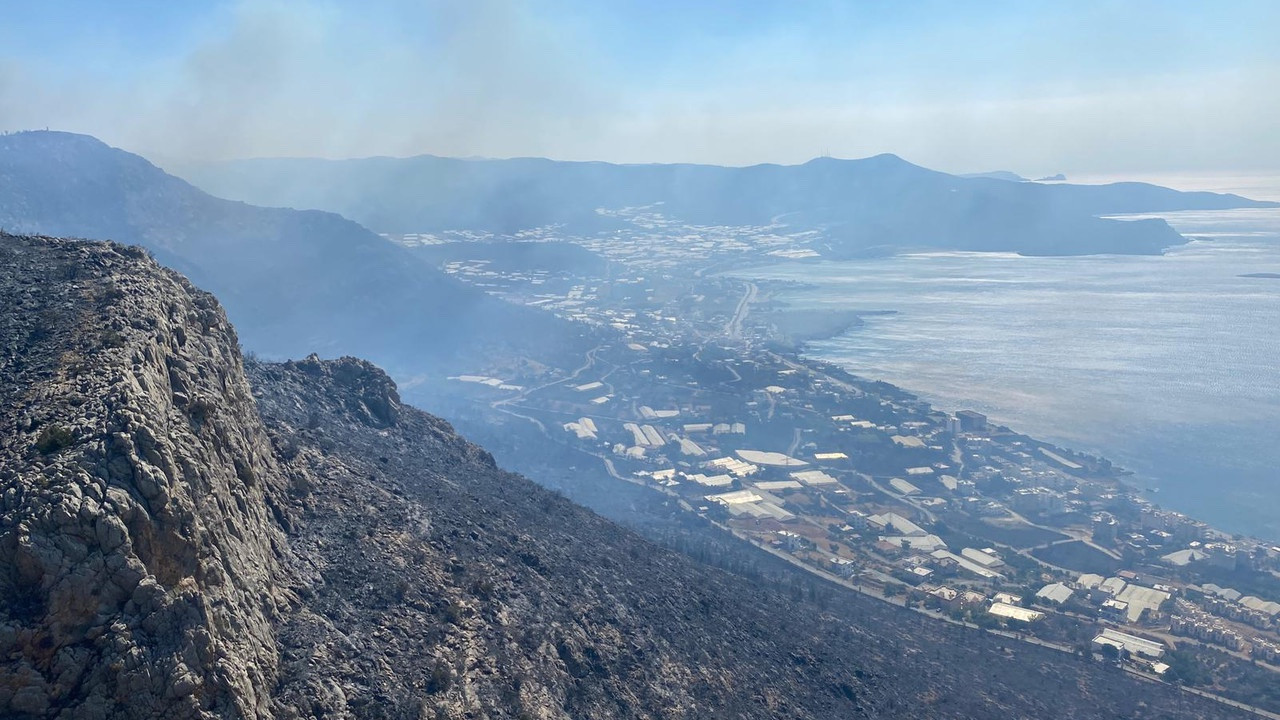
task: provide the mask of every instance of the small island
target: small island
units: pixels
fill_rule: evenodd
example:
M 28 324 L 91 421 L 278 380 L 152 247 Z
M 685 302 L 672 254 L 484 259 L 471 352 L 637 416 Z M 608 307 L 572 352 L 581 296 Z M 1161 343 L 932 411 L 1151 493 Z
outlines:
M 1274 272 L 1258 272 L 1243 274 L 1237 276 L 1243 278 L 1251 278 L 1274 279 L 1280 279 L 1280 273 Z

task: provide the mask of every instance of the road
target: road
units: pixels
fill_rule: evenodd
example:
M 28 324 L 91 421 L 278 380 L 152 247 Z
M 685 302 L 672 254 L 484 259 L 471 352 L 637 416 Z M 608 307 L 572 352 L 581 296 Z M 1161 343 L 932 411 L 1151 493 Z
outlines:
M 1069 528 L 1054 527 L 1037 524 L 1032 522 L 1024 516 L 1011 509 L 1006 507 L 1008 514 L 1015 519 L 1025 524 L 1038 529 L 1065 535 L 1066 538 L 1026 549 L 1027 551 L 1046 548 L 1055 545 L 1074 541 L 1078 541 L 1116 560 L 1123 560 L 1122 556 L 1116 552 L 1103 547 L 1093 542 L 1090 536 L 1078 531 L 1074 531 Z
M 515 395 L 489 403 L 491 408 L 501 410 L 503 406 L 514 404 L 524 400 L 531 394 L 546 388 L 565 383 L 578 378 L 581 374 L 594 366 L 596 362 L 596 354 L 603 349 L 603 345 L 592 348 L 585 353 L 585 359 L 584 364 L 575 369 L 566 377 L 522 390 Z
M 862 390 L 847 382 L 834 377 L 817 369 L 794 361 L 788 358 L 773 352 L 764 352 L 767 357 L 796 371 L 810 374 L 849 393 L 855 397 L 860 397 L 865 394 Z
M 754 283 L 748 282 L 746 291 L 743 297 L 739 302 L 732 317 L 725 326 L 725 333 L 730 339 L 741 339 L 742 322 L 749 312 L 749 306 L 755 299 L 758 293 L 758 288 Z
M 785 454 L 794 458 L 802 440 L 802 431 L 800 427 L 793 428 L 793 439 Z
M 882 493 L 896 500 L 906 503 L 921 513 L 930 524 L 937 522 L 937 517 L 931 510 L 915 501 L 913 498 L 903 495 L 883 486 L 869 475 L 860 473 L 856 473 L 862 480 Z

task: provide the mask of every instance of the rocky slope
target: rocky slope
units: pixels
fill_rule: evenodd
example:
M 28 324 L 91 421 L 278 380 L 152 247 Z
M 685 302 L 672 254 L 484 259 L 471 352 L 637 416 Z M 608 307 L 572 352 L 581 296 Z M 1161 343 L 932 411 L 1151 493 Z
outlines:
M 1225 714 L 1219 706 L 1030 645 L 998 649 L 996 639 L 840 593 L 821 608 L 662 550 L 552 493 L 497 468 L 488 453 L 458 437 L 445 422 L 402 404 L 391 380 L 376 367 L 356 359 L 242 365 L 234 334 L 214 299 L 128 247 L 0 235 L 0 602 L 0 716 L 26 718 L 163 717 L 614 718 L 1045 717 L 1205 717 Z
M 198 715 L 267 716 L 279 653 L 272 625 L 288 597 L 281 580 L 285 536 L 269 510 L 270 484 L 281 476 L 266 435 L 255 417 L 234 334 L 216 301 L 175 274 L 161 270 L 134 248 L 0 236 L 0 408 L 0 491 L 4 500 L 0 536 L 0 715 L 91 717 L 188 717 Z

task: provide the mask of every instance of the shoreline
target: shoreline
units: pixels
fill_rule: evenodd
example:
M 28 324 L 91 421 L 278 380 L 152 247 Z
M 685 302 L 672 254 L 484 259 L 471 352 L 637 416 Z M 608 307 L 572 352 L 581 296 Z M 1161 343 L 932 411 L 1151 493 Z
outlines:
M 989 421 L 1012 434 L 1024 437 L 1034 442 L 1074 454 L 1095 458 L 1109 465 L 1119 483 L 1161 510 L 1176 512 L 1203 523 L 1215 532 L 1224 536 L 1239 536 L 1265 543 L 1280 544 L 1280 538 L 1245 530 L 1225 529 L 1199 516 L 1192 511 L 1174 507 L 1166 502 L 1157 502 L 1156 497 L 1166 493 L 1165 482 L 1162 478 L 1145 471 L 1131 469 L 1128 464 L 1121 464 L 1112 459 L 1113 455 L 1098 447 L 1082 447 L 1077 440 L 1052 438 L 1039 433 L 1019 431 L 1017 421 L 991 414 Z M 908 385 L 863 375 L 839 362 L 813 355 L 805 342 L 803 347 L 786 346 L 794 355 L 797 362 L 830 373 L 833 368 L 853 379 L 886 385 L 904 394 L 923 400 L 939 411 L 954 412 L 961 406 L 951 407 L 951 401 L 915 390 Z
M 854 379 L 885 384 L 902 393 L 921 399 L 940 410 L 952 412 L 958 410 L 948 400 L 912 389 L 910 385 L 874 378 L 860 373 L 835 360 L 815 356 L 812 344 L 855 332 L 865 327 L 864 317 L 891 316 L 899 314 L 897 310 L 851 310 L 789 309 L 793 302 L 776 297 L 779 292 L 819 288 L 819 284 L 800 281 L 774 280 L 753 280 L 761 289 L 762 298 L 752 305 L 767 305 L 765 310 L 753 309 L 751 315 L 774 319 L 793 317 L 798 325 L 812 323 L 811 331 L 801 336 L 795 331 L 766 334 L 769 340 L 793 354 L 797 362 L 829 372 L 834 368 Z M 1018 421 L 1000 417 L 998 413 L 991 416 L 992 421 L 1012 433 L 1044 445 L 1095 458 L 1109 466 L 1118 482 L 1130 491 L 1161 510 L 1177 512 L 1203 523 L 1215 532 L 1225 536 L 1238 535 L 1262 542 L 1280 542 L 1280 538 L 1243 530 L 1228 531 L 1188 511 L 1155 501 L 1164 490 L 1166 483 L 1162 477 L 1113 462 L 1110 454 L 1098 447 L 1081 447 L 1080 441 L 1025 432 L 1016 429 Z
M 982 321 L 969 332 L 964 324 L 951 331 L 923 317 L 936 310 L 962 324 L 970 309 L 951 313 L 938 302 L 905 297 L 899 306 L 891 303 L 895 292 L 912 292 L 916 286 L 894 282 L 893 275 L 916 266 L 890 261 L 883 283 L 873 265 L 789 268 L 789 263 L 749 263 L 719 270 L 719 275 L 760 285 L 783 307 L 840 308 L 863 303 L 882 303 L 911 315 L 894 324 L 898 329 L 858 336 L 864 325 L 839 327 L 840 332 L 819 333 L 785 344 L 805 359 L 836 364 L 862 379 L 881 378 L 941 408 L 973 407 L 1007 426 L 1032 428 L 1031 435 L 1059 445 L 1114 459 L 1129 471 L 1124 484 L 1144 498 L 1206 520 L 1214 526 L 1252 537 L 1280 540 L 1265 465 L 1273 453 L 1244 436 L 1258 434 L 1244 421 L 1220 414 L 1187 415 L 1223 395 L 1200 388 L 1176 403 L 1162 394 L 1169 382 L 1144 375 L 1141 366 L 1123 367 L 1124 375 L 1090 384 L 1056 387 L 1044 363 L 1026 370 L 1028 383 L 1019 386 L 1017 362 L 1045 361 L 1045 353 L 1021 353 L 1001 337 L 972 335 L 992 324 Z M 1254 280 L 1280 280 L 1269 251 L 1261 267 L 1231 261 L 1229 255 L 1204 260 L 1214 279 L 1210 287 L 1238 293 L 1272 292 L 1271 283 L 1245 283 L 1241 291 L 1230 291 L 1230 277 Z M 950 345 L 948 338 L 960 340 L 960 352 L 993 351 L 1008 347 L 1012 360 L 954 372 L 948 386 L 940 343 Z M 1226 220 L 1197 220 L 1193 227 L 1180 226 L 1187 235 L 1197 235 L 1204 222 L 1220 223 L 1244 245 L 1274 247 L 1273 239 L 1254 240 L 1253 236 L 1273 229 L 1276 212 L 1270 209 L 1266 219 L 1237 226 L 1234 212 L 1225 213 Z M 943 281 L 954 271 L 982 273 L 985 265 L 980 261 L 944 264 L 927 276 Z M 1087 404 L 1066 397 L 1072 393 L 1098 394 L 1103 400 L 1096 428 L 1085 411 Z M 1266 408 L 1254 406 L 1271 394 L 1265 393 L 1239 409 L 1243 417 L 1266 417 Z M 1070 268 L 1049 264 L 1059 285 L 1070 291 Z M 1068 371 L 1064 378 L 1085 383 L 1097 373 Z M 1013 276 L 1013 269 L 989 276 L 997 283 Z M 1256 357 L 1250 354 L 1241 371 L 1257 369 Z M 913 369 L 920 370 L 925 383 L 912 382 Z M 1025 403 L 1014 388 L 1031 388 Z M 861 319 L 869 319 L 872 313 L 852 310 Z M 1006 298 L 1016 302 L 1020 296 L 1015 288 Z M 1108 285 L 1108 292 L 1122 292 L 1125 287 Z M 1079 323 L 1063 322 L 1063 329 L 1078 328 Z M 1238 393 L 1240 383 L 1233 383 L 1226 391 Z M 1169 278 L 1178 279 L 1187 273 L 1173 271 Z M 926 335 L 910 334 L 917 324 Z M 970 296 L 959 295 L 959 302 L 972 303 Z M 1053 413 L 1040 405 L 1052 400 Z M 1179 302 L 1179 293 L 1170 293 L 1169 300 Z M 965 342 L 962 330 L 976 338 Z M 904 353 L 899 365 L 894 350 Z M 981 312 L 980 301 L 970 311 Z M 1230 363 L 1219 372 L 1231 372 Z

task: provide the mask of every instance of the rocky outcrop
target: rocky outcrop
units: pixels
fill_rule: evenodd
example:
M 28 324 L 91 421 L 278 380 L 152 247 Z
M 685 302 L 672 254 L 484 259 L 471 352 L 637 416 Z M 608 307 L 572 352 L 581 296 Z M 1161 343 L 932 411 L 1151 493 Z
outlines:
M 0 294 L 7 308 L 0 315 L 0 405 L 6 409 L 0 429 L 0 603 L 5 608 L 0 624 L 0 715 L 80 717 L 268 717 L 278 655 L 272 624 L 282 603 L 280 555 L 284 536 L 269 511 L 268 487 L 281 474 L 253 408 L 235 337 L 216 301 L 127 247 L 7 236 L 0 238 Z
M 663 550 L 495 464 L 490 454 L 460 438 L 446 422 L 401 403 L 394 383 L 373 364 L 350 358 L 271 364 L 241 360 L 235 336 L 215 301 L 132 248 L 0 234 L 0 528 L 0 716 L 8 718 L 460 718 L 1200 717 L 1225 715 L 1223 707 L 1032 645 L 996 649 L 997 639 L 828 588 L 825 606 L 702 565 Z

